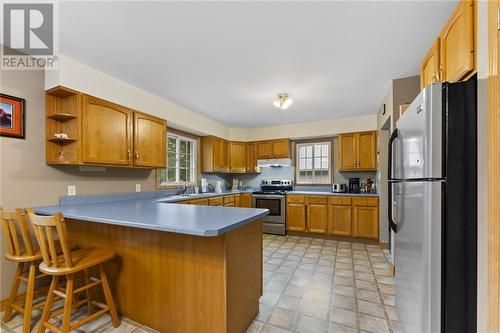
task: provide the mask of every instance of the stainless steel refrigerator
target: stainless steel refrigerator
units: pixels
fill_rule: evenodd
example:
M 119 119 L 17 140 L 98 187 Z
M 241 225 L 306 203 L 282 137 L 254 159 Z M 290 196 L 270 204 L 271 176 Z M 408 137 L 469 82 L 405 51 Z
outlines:
M 476 332 L 477 234 L 477 207 L 476 90 L 476 76 L 466 82 L 432 84 L 423 89 L 397 122 L 389 141 L 389 199 L 388 216 L 390 228 L 396 232 L 394 242 L 396 311 L 405 332 Z

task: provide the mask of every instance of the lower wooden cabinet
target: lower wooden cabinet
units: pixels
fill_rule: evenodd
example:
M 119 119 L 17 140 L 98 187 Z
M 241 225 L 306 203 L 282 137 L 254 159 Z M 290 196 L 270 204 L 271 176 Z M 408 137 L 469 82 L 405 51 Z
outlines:
M 351 206 L 329 205 L 329 224 L 328 233 L 333 235 L 344 236 L 352 236 L 352 231 Z
M 377 197 L 359 196 L 355 197 L 343 196 L 330 196 L 326 195 L 320 196 L 287 195 L 287 230 L 351 237 L 361 238 L 378 239 L 379 235 L 378 206 L 379 202 Z
M 375 239 L 379 238 L 378 208 L 377 207 L 353 206 L 353 229 L 352 233 L 353 237 L 370 238 Z
M 288 230 L 293 231 L 306 231 L 306 205 L 299 203 L 287 203 L 287 226 Z
M 308 204 L 307 209 L 307 228 L 309 232 L 318 233 L 326 233 L 327 227 L 327 205 L 323 204 Z
M 251 208 L 252 208 L 252 194 L 248 193 L 244 193 L 239 195 L 239 203 L 238 207 Z

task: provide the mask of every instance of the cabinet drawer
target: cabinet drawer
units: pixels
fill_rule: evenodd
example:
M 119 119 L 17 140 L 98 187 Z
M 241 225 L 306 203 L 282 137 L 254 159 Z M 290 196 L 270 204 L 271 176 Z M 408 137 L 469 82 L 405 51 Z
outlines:
M 233 202 L 229 202 L 231 203 L 225 203 L 224 206 L 227 207 L 235 207 L 235 203 Z
M 327 204 L 328 197 L 326 196 L 307 196 L 307 204 Z
M 351 205 L 351 197 L 341 196 L 330 196 L 328 199 L 328 203 L 334 205 L 347 205 L 347 206 Z
M 353 197 L 352 200 L 352 205 L 355 206 L 378 206 L 379 202 L 378 198 L 376 197 Z
M 305 203 L 305 196 L 301 195 L 287 195 L 287 202 L 294 203 Z
M 229 203 L 233 203 L 235 199 L 234 200 L 234 196 L 224 196 L 223 199 L 223 203 L 225 204 Z
M 221 197 L 217 197 L 215 198 L 210 198 L 209 201 L 209 205 L 212 206 L 218 206 L 223 205 L 223 198 Z
M 196 199 L 198 200 L 193 200 L 189 201 L 189 204 L 194 205 L 209 205 L 209 200 L 207 199 Z

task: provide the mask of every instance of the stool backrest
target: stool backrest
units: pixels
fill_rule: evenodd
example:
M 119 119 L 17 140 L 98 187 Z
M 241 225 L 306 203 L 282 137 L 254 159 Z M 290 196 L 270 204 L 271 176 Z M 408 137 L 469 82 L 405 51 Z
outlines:
M 17 209 L 13 212 L 3 211 L 0 207 L 0 216 L 1 224 L 7 247 L 7 254 L 11 257 L 34 256 L 34 249 L 31 238 L 28 223 L 26 218 L 26 214 L 23 209 Z
M 42 216 L 36 215 L 32 209 L 28 209 L 28 216 L 31 223 L 41 251 L 43 261 L 47 267 L 58 268 L 71 268 L 73 265 L 67 234 L 66 225 L 62 213 L 57 212 L 52 216 Z M 64 260 L 65 261 L 59 262 L 58 261 L 56 242 L 57 238 L 59 240 Z

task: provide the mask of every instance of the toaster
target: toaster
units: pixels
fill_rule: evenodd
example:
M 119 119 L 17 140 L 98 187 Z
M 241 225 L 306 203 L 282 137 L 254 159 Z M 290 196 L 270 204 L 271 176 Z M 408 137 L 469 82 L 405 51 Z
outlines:
M 347 186 L 346 184 L 342 184 L 334 183 L 332 186 L 332 192 L 339 193 L 343 193 L 347 192 Z

